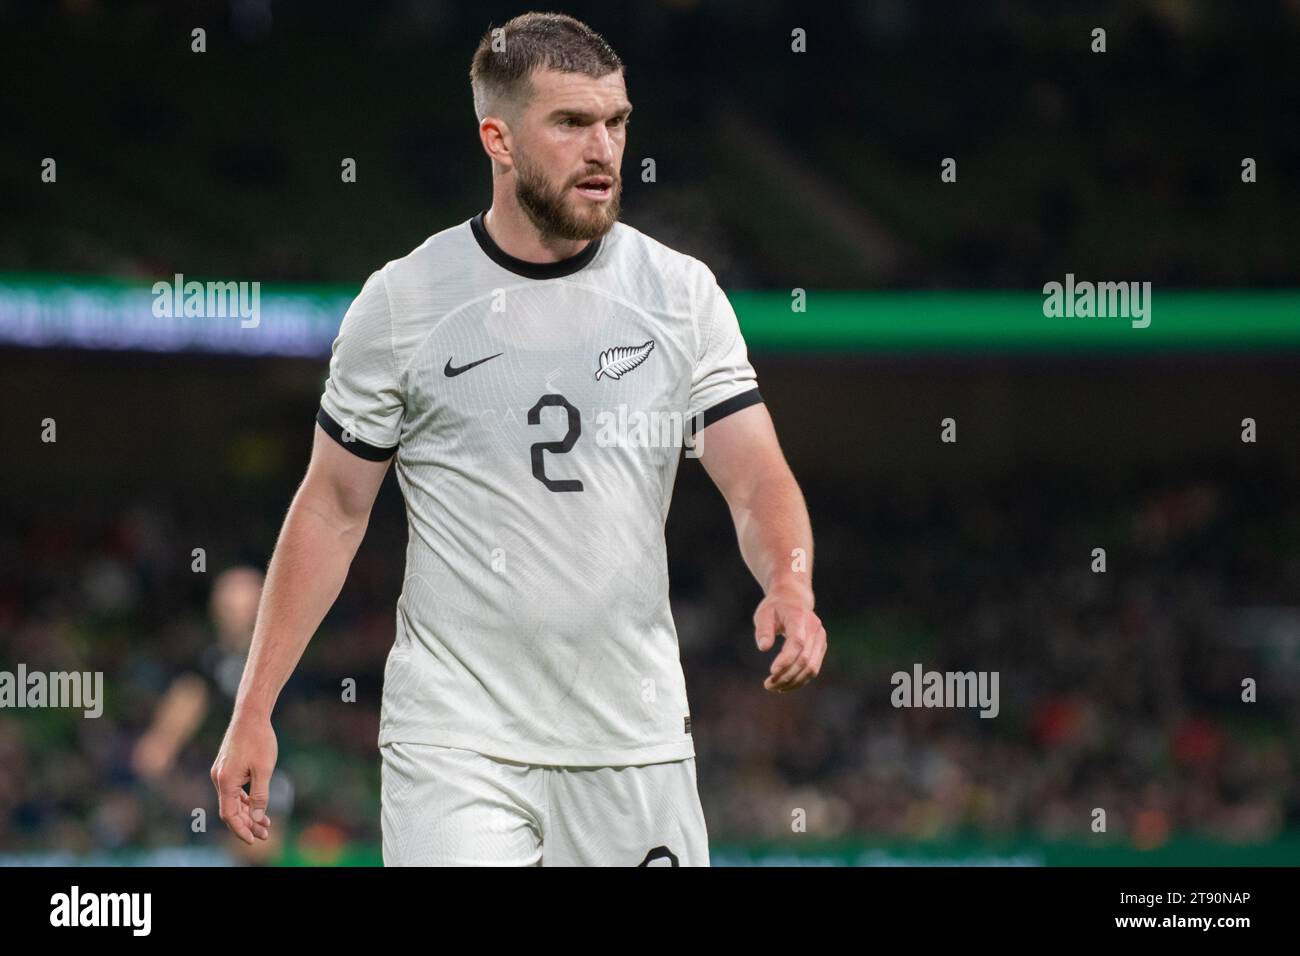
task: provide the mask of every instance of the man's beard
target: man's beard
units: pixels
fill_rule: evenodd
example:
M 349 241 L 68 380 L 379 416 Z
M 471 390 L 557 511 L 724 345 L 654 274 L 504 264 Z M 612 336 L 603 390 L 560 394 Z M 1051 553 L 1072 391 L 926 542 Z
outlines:
M 516 198 L 520 206 L 544 239 L 591 240 L 600 237 L 610 230 L 620 215 L 621 178 L 611 172 L 613 180 L 610 197 L 604 204 L 593 204 L 585 216 L 573 213 L 569 195 L 575 183 L 571 182 L 558 189 L 553 188 L 540 168 L 534 166 L 518 153 L 515 158 L 516 184 Z M 584 173 L 580 179 L 594 173 Z

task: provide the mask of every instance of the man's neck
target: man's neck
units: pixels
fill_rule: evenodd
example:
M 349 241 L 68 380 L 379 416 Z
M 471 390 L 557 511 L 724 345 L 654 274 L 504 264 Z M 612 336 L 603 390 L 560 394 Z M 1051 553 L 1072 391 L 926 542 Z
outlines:
M 553 237 L 544 238 L 536 227 L 517 204 L 495 201 L 483 218 L 484 227 L 496 245 L 508 254 L 526 262 L 545 263 L 560 261 L 580 253 L 592 240 L 570 240 Z

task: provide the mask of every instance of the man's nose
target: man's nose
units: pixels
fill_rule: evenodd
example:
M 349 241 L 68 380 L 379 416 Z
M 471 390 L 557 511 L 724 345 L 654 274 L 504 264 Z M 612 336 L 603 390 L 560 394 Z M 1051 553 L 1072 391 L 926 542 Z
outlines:
M 597 164 L 605 168 L 612 168 L 614 161 L 615 153 L 613 139 L 609 131 L 604 124 L 592 124 L 593 133 L 587 139 L 584 160 L 591 164 Z

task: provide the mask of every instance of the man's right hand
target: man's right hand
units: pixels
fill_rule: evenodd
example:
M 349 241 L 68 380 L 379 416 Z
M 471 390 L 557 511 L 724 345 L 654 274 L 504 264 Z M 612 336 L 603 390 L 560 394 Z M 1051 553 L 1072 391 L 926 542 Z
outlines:
M 255 839 L 268 840 L 271 820 L 266 814 L 269 795 L 269 782 L 278 754 L 278 744 L 269 719 L 235 717 L 230 724 L 210 774 L 212 781 L 218 792 L 220 817 L 235 835 L 251 846 Z M 249 793 L 243 790 L 245 784 L 249 784 Z

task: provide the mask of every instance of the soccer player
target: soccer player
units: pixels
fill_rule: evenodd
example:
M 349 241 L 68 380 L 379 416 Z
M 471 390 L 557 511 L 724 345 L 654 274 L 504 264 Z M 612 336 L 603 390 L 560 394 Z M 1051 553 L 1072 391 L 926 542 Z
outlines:
M 619 222 L 621 168 L 630 111 L 620 59 L 601 37 L 570 16 L 529 13 L 483 36 L 470 72 L 481 143 L 492 163 L 491 209 L 439 233 L 371 275 L 341 322 L 319 411 L 311 460 L 272 555 L 250 655 L 225 739 L 212 769 L 222 818 L 245 842 L 268 837 L 267 790 L 277 751 L 270 717 L 275 699 L 342 586 L 382 480 L 394 460 L 408 515 L 406 574 L 385 672 L 380 729 L 383 857 L 386 865 L 709 865 L 706 829 L 698 794 L 689 709 L 669 601 L 664 526 L 683 443 L 692 445 L 731 509 L 743 558 L 765 593 L 754 616 L 756 646 L 766 653 L 784 636 L 763 687 L 790 692 L 817 676 L 827 647 L 811 589 L 811 529 L 803 498 L 779 447 L 733 310 L 708 267 Z

